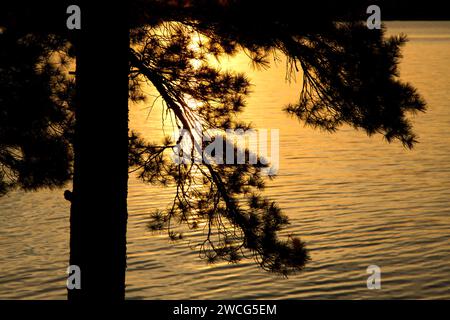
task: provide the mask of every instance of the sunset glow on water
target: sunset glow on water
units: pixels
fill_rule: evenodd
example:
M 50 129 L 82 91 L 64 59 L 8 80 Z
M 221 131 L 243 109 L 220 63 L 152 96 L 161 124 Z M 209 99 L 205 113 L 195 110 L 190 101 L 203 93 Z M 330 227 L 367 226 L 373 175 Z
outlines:
M 252 90 L 243 119 L 251 122 L 256 129 L 280 129 L 280 169 L 277 179 L 268 182 L 265 194 L 277 202 L 292 221 L 284 233 L 300 236 L 311 251 L 311 261 L 303 272 L 285 279 L 260 270 L 251 260 L 233 265 L 225 263 L 210 265 L 199 259 L 196 250 L 190 248 L 202 238 L 202 230 L 191 231 L 183 241 L 172 243 L 164 233 L 151 233 L 146 228 L 150 212 L 170 205 L 174 190 L 170 187 L 163 189 L 142 184 L 131 175 L 129 182 L 129 199 L 127 299 L 291 299 L 362 298 L 376 299 L 395 298 L 450 298 L 450 130 L 450 62 L 450 22 L 391 22 L 387 24 L 389 34 L 406 33 L 411 40 L 403 49 L 404 57 L 401 66 L 401 78 L 416 86 L 427 102 L 429 110 L 414 120 L 420 143 L 412 150 L 407 150 L 399 143 L 388 144 L 378 135 L 369 137 L 346 126 L 333 135 L 306 127 L 282 111 L 285 105 L 298 99 L 301 86 L 301 73 L 290 83 L 285 80 L 286 65 L 284 60 L 272 64 L 269 70 L 254 70 L 245 54 L 221 61 L 222 68 L 246 72 L 252 83 Z M 0 199 L 0 264 L 2 268 L 0 279 L 0 298 L 47 299 L 66 299 L 65 279 L 69 248 L 69 204 L 62 200 L 62 190 L 31 193 L 15 192 Z M 161 139 L 161 107 L 157 102 L 151 112 L 147 104 L 131 106 L 130 128 L 138 128 L 151 142 Z M 372 264 L 380 266 L 383 275 L 382 290 L 369 291 L 366 286 L 366 268 Z M 166 136 L 171 134 L 171 120 L 169 116 L 164 120 Z

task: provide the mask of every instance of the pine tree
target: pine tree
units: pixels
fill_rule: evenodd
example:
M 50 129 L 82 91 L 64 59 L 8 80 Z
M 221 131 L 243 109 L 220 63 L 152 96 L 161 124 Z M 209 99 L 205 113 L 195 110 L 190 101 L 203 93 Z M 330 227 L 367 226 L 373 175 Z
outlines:
M 202 255 L 209 263 L 221 260 L 233 262 L 252 256 L 263 269 L 286 276 L 302 270 L 310 257 L 305 244 L 297 237 L 279 238 L 277 234 L 289 222 L 276 203 L 261 195 L 264 188 L 263 172 L 267 167 L 256 154 L 257 162 L 240 165 L 224 165 L 208 162 L 175 163 L 170 159 L 181 140 L 155 143 L 137 132 L 128 133 L 128 98 L 133 101 L 149 99 L 141 88 L 150 83 L 160 96 L 167 111 L 173 115 L 178 126 L 189 133 L 183 139 L 195 141 L 196 135 L 213 127 L 223 133 L 226 129 L 250 128 L 238 119 L 245 106 L 250 82 L 245 75 L 222 71 L 210 64 L 210 57 L 218 58 L 244 51 L 257 67 L 269 67 L 271 57 L 282 54 L 288 59 L 288 75 L 297 70 L 303 73 L 303 87 L 297 104 L 286 106 L 286 111 L 308 125 L 333 132 L 345 124 L 372 134 L 382 134 L 388 142 L 397 140 L 410 149 L 417 141 L 407 116 L 410 112 L 425 111 L 425 103 L 413 87 L 399 80 L 398 66 L 403 37 L 386 38 L 383 30 L 368 30 L 361 21 L 361 6 L 354 7 L 358 15 L 329 1 L 305 4 L 300 12 L 288 1 L 278 1 L 276 6 L 260 1 L 228 0 L 207 1 L 203 0 L 134 0 L 127 6 L 121 3 L 111 7 L 107 2 L 99 9 L 82 1 L 83 22 L 81 32 L 72 33 L 56 28 L 46 32 L 18 32 L 17 22 L 6 21 L 0 34 L 1 49 L 0 152 L 0 193 L 14 188 L 33 189 L 44 187 L 58 187 L 73 179 L 73 192 L 65 195 L 71 202 L 71 263 L 80 265 L 82 273 L 82 290 L 69 292 L 70 299 L 100 298 L 117 300 L 124 299 L 126 262 L 127 178 L 128 170 L 136 173 L 146 183 L 177 186 L 177 192 L 168 210 L 158 210 L 152 214 L 151 230 L 166 229 L 171 239 L 183 238 L 174 223 L 191 228 L 204 224 L 208 226 L 204 241 L 199 244 Z M 62 68 L 77 60 L 75 80 Z M 38 109 L 24 115 L 31 98 L 38 102 Z M 230 146 L 233 153 L 244 152 L 248 160 L 251 152 Z M 198 108 L 192 108 L 187 101 L 194 101 Z M 193 160 L 191 152 L 183 155 Z M 224 139 L 225 147 L 232 143 Z

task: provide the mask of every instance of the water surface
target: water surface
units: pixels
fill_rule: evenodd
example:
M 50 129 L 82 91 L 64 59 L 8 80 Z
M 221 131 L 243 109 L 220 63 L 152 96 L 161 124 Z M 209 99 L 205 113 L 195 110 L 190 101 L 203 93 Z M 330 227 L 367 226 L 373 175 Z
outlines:
M 206 265 L 187 242 L 170 243 L 165 234 L 152 234 L 145 229 L 152 209 L 163 208 L 170 203 L 173 193 L 171 188 L 163 189 L 145 185 L 130 177 L 129 201 L 127 299 L 281 299 L 442 298 L 450 299 L 450 22 L 389 22 L 390 34 L 406 33 L 410 39 L 404 50 L 404 59 L 401 65 L 402 79 L 415 85 L 428 102 L 429 111 L 414 118 L 415 129 L 421 140 L 413 151 L 406 150 L 398 143 L 388 144 L 379 136 L 370 137 L 347 127 L 332 135 L 305 127 L 281 111 L 284 105 L 297 100 L 300 83 L 285 83 L 285 63 L 280 63 L 263 72 L 252 69 L 243 55 L 224 63 L 224 68 L 232 68 L 247 72 L 254 85 L 244 117 L 258 128 L 280 129 L 280 175 L 267 186 L 266 194 L 276 201 L 290 218 L 291 224 L 286 232 L 302 237 L 311 251 L 312 260 L 302 274 L 285 279 L 263 272 L 250 260 L 233 266 L 226 263 Z M 61 190 L 31 193 L 15 192 L 0 199 L 0 298 L 41 299 L 65 299 L 65 271 L 68 263 L 69 205 L 63 199 Z M 156 107 L 147 118 L 148 106 L 132 106 L 131 125 L 151 137 L 158 137 L 161 126 L 160 108 Z M 366 289 L 366 267 L 373 264 L 380 266 L 382 273 L 382 290 Z M 195 241 L 201 234 L 192 234 L 190 240 Z

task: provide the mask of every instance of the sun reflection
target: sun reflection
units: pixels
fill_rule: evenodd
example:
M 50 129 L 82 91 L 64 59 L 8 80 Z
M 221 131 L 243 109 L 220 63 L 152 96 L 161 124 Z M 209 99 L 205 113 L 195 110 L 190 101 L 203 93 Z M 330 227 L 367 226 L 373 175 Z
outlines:
M 200 102 L 196 100 L 191 97 L 187 96 L 185 96 L 184 100 L 189 108 L 194 111 L 201 107 L 201 103 Z
M 200 56 L 202 55 L 203 45 L 206 39 L 200 34 L 195 34 L 191 36 L 191 42 L 188 48 Z M 192 66 L 195 70 L 199 69 L 202 66 L 203 62 L 201 58 L 199 59 L 191 59 L 190 62 Z

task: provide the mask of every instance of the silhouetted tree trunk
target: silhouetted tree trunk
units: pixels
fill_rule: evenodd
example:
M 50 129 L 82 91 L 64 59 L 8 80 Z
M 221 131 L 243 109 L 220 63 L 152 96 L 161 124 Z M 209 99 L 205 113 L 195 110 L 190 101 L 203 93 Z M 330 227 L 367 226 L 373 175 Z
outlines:
M 81 1 L 81 31 L 77 31 L 75 45 L 77 57 L 76 76 L 77 86 L 76 135 L 74 143 L 75 158 L 71 214 L 70 265 L 78 265 L 81 269 L 81 290 L 69 290 L 69 300 L 103 299 L 108 300 L 122 300 L 125 294 L 126 244 L 128 160 L 128 59 L 129 42 L 126 6 L 119 1 L 109 2 L 105 1 L 97 2 L 95 6 L 87 1 Z

